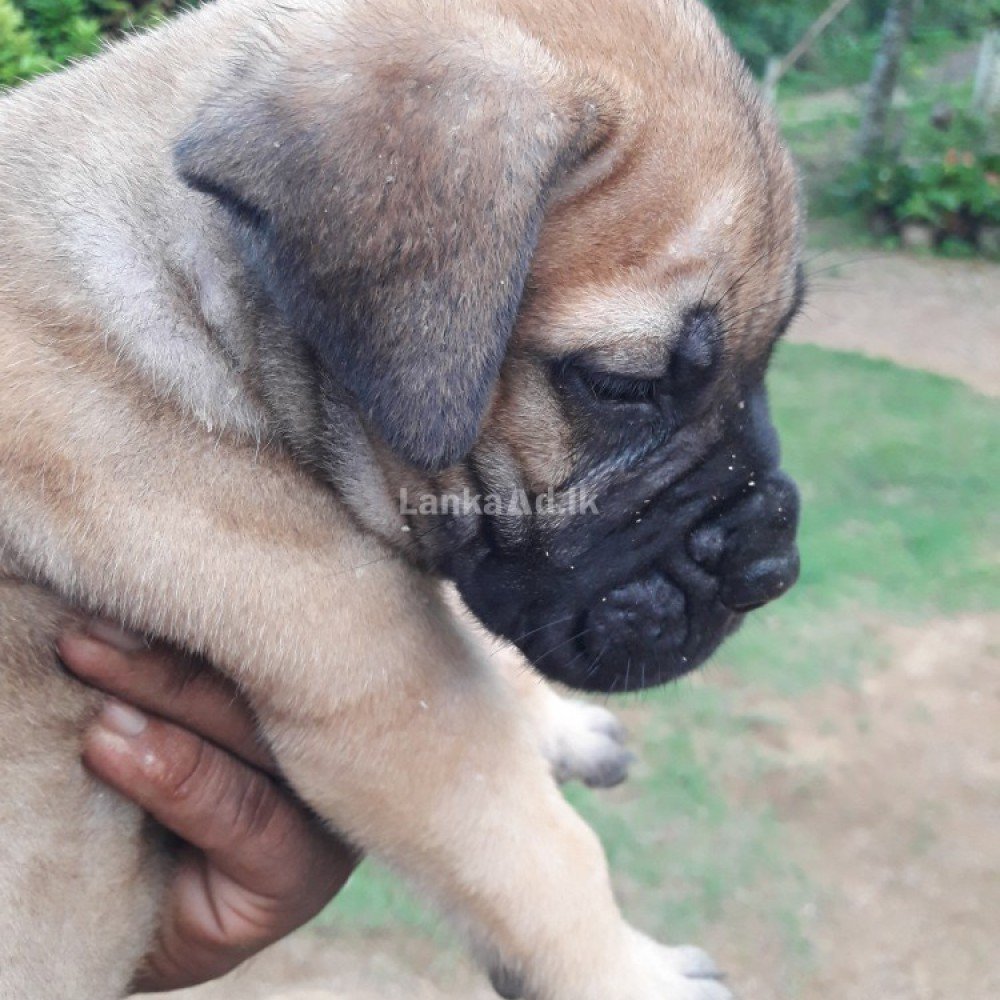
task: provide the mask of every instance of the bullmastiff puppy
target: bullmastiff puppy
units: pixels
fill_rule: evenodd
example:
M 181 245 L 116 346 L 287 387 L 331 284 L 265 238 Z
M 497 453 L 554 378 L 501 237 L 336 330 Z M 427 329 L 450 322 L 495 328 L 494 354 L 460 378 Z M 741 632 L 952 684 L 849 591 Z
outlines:
M 136 810 L 86 776 L 79 763 L 80 739 L 96 699 L 57 668 L 53 640 L 74 616 L 103 615 L 205 658 L 245 690 L 285 775 L 305 801 L 347 838 L 417 882 L 459 922 L 502 994 L 545 1000 L 716 1000 L 730 995 L 702 952 L 654 944 L 621 918 L 598 840 L 561 797 L 540 747 L 576 746 L 596 723 L 503 678 L 481 637 L 451 610 L 442 581 L 451 581 L 487 632 L 514 642 L 541 673 L 576 688 L 618 693 L 668 681 L 701 664 L 747 612 L 782 593 L 796 578 L 796 489 L 781 472 L 763 381 L 771 350 L 801 301 L 800 216 L 794 170 L 747 73 L 704 9 L 693 0 L 220 0 L 0 100 L 0 994 L 7 1000 L 93 1000 L 122 996 L 152 937 L 169 850 Z M 614 753 L 606 748 L 577 769 L 593 777 Z

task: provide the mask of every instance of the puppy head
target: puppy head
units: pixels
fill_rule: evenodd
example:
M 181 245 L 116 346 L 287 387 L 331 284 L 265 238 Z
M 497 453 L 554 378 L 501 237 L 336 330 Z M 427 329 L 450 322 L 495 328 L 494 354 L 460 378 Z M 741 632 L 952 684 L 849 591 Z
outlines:
M 454 4 L 398 3 L 332 24 L 330 13 L 297 12 L 246 55 L 176 144 L 176 162 L 183 180 L 218 203 L 260 306 L 257 361 L 260 386 L 293 447 L 326 473 L 363 521 L 425 564 L 455 579 L 469 606 L 491 630 L 516 642 L 543 672 L 578 687 L 617 691 L 671 679 L 700 663 L 752 608 L 784 592 L 797 576 L 795 488 L 781 472 L 762 381 L 771 349 L 801 299 L 798 198 L 793 171 L 746 73 L 701 6 L 648 0 L 531 3 L 506 0 L 504 15 L 456 13 Z

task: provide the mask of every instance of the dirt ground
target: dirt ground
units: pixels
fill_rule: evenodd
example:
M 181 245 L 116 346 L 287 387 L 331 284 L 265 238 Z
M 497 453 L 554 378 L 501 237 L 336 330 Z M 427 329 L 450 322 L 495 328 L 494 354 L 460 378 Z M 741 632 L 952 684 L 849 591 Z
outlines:
M 808 935 L 815 952 L 811 972 L 796 986 L 773 982 L 773 966 L 754 933 L 753 913 L 733 913 L 712 944 L 721 962 L 735 973 L 738 996 L 750 1000 L 995 1000 L 1000 996 L 1000 965 L 996 953 L 1000 924 L 1000 614 L 931 621 L 917 627 L 886 626 L 891 653 L 887 667 L 868 676 L 857 689 L 833 687 L 784 703 L 771 699 L 758 707 L 775 721 L 759 734 L 776 766 L 764 790 L 815 890 L 807 918 Z
M 1000 269 L 993 263 L 923 259 L 861 250 L 854 254 L 836 251 L 814 255 L 806 266 L 810 277 L 806 308 L 789 335 L 790 340 L 886 358 L 904 366 L 929 370 L 961 380 L 984 394 L 1000 396 Z
M 774 765 L 766 785 L 738 791 L 748 796 L 765 796 L 789 834 L 797 862 L 817 889 L 804 917 L 814 956 L 803 981 L 775 982 L 776 944 L 759 939 L 753 901 L 738 901 L 703 944 L 715 952 L 742 1000 L 996 1000 L 1000 995 L 1000 679 L 1000 614 L 931 621 L 907 628 L 888 622 L 881 631 L 890 651 L 885 667 L 869 673 L 856 688 L 829 687 L 792 700 L 768 699 L 758 714 L 773 721 L 753 735 Z M 1000 267 L 888 256 L 853 261 L 832 253 L 816 260 L 809 309 L 790 339 L 861 352 L 962 379 L 981 392 L 1000 396 Z M 344 943 L 307 931 L 276 947 L 227 981 L 175 995 L 188 1000 L 481 1000 L 494 997 L 473 970 L 450 959 L 442 963 L 431 945 L 392 935 Z

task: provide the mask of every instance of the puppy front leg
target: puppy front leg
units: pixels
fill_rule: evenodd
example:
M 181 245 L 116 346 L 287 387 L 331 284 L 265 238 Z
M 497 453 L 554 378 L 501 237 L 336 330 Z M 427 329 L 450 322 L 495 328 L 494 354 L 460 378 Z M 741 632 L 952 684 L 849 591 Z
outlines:
M 411 876 L 467 927 L 504 995 L 526 995 L 539 1000 L 714 1000 L 728 995 L 701 954 L 691 949 L 665 949 L 641 937 L 624 923 L 613 900 L 605 859 L 595 836 L 558 793 L 512 688 L 496 673 L 476 643 L 435 607 L 432 629 L 425 628 L 436 598 L 422 580 L 415 595 L 421 621 L 405 615 L 389 634 L 373 637 L 373 658 L 381 665 L 380 680 L 361 697 L 342 701 L 332 677 L 329 698 L 315 692 L 306 713 L 297 694 L 280 684 L 264 694 L 257 706 L 282 767 L 309 802 L 355 840 Z

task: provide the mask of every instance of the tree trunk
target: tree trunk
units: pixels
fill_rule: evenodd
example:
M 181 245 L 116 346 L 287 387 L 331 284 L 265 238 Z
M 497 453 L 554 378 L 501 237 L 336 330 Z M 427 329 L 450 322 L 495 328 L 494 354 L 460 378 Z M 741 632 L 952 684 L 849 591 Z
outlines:
M 986 117 L 994 117 L 1000 115 L 1000 27 L 994 26 L 987 30 L 982 44 L 976 77 L 973 104 L 975 112 Z
M 865 159 L 876 159 L 882 156 L 887 149 L 891 104 L 898 80 L 903 53 L 911 32 L 917 0 L 892 0 L 888 9 L 883 26 L 881 43 L 869 82 L 858 140 L 858 154 Z
M 810 27 L 791 51 L 783 59 L 773 58 L 768 61 L 764 82 L 764 93 L 771 104 L 776 103 L 778 83 L 815 44 L 820 37 L 854 0 L 832 0 L 831 4 Z

